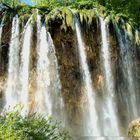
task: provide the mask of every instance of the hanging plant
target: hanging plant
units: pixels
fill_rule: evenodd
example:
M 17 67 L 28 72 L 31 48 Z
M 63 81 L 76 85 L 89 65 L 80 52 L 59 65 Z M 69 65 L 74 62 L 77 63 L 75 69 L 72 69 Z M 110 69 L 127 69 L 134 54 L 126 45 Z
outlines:
M 92 22 L 94 17 L 95 18 L 96 17 L 96 13 L 95 10 L 91 9 L 93 10 L 78 10 L 78 13 L 80 18 L 80 22 L 83 23 L 85 21 L 89 26 Z
M 66 7 L 65 6 L 62 10 L 62 11 L 63 25 L 62 23 L 61 29 L 64 29 L 66 31 L 68 27 L 69 27 L 74 30 L 74 20 L 72 11 L 68 8 Z

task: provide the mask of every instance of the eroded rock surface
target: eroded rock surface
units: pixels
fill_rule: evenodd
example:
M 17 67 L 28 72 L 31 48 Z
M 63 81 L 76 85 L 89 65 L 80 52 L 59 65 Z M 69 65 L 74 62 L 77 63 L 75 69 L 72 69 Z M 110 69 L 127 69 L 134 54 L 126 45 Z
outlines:
M 139 119 L 132 121 L 129 126 L 128 131 L 128 136 L 131 137 L 131 140 L 140 140 L 140 117 Z

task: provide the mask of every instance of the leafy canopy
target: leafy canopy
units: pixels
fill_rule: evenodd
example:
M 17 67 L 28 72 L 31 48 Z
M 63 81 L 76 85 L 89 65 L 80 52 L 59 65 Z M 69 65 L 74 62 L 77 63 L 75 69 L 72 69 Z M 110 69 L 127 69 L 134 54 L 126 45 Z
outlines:
M 103 7 L 105 8 L 105 11 L 108 15 L 115 14 L 113 15 L 117 14 L 121 15 L 126 18 L 139 28 L 140 26 L 140 14 L 139 16 L 140 10 L 140 4 L 139 0 L 32 0 L 33 5 L 32 8 L 36 8 L 40 9 L 44 13 L 48 13 L 55 9 L 56 8 L 66 7 L 66 6 L 72 9 L 83 10 L 91 9 L 95 8 L 100 9 Z M 25 8 L 26 9 L 22 11 L 26 11 L 27 7 L 21 0 L 0 0 L 0 2 L 5 4 L 16 10 L 14 11 L 19 11 L 16 9 L 20 9 L 20 10 Z

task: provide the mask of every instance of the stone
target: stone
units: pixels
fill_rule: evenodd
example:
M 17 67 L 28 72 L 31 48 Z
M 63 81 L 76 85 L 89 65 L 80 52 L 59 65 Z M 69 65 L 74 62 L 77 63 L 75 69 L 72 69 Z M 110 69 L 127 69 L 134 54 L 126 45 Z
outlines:
M 137 119 L 131 122 L 128 128 L 128 136 L 131 137 L 131 140 L 140 140 L 140 118 L 138 119 Z

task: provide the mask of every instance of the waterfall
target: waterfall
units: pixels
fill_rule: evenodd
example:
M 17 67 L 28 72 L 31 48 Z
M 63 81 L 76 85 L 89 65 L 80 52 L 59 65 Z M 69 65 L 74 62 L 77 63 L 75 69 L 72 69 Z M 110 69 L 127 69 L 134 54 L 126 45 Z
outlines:
M 133 75 L 133 64 L 132 55 L 130 51 L 130 48 L 131 42 L 129 42 L 129 37 L 127 33 L 126 29 L 124 29 L 124 39 L 123 41 L 123 37 L 118 26 L 116 22 L 115 21 L 114 25 L 116 32 L 117 38 L 119 43 L 120 49 L 120 53 L 122 64 L 122 69 L 124 78 L 125 76 L 125 80 L 124 82 L 128 84 L 127 86 L 127 90 L 129 91 L 123 91 L 122 96 L 123 94 L 123 99 L 126 100 L 127 110 L 129 114 L 130 120 L 128 121 L 132 121 L 131 120 L 136 118 L 137 116 L 138 118 L 138 112 L 136 97 L 135 85 L 134 85 L 135 83 Z
M 124 23 L 122 31 L 115 21 L 114 25 L 116 33 L 116 38 L 110 36 L 108 25 L 104 19 L 100 17 L 98 20 L 99 24 L 97 25 L 94 17 L 93 22 L 85 31 L 85 37 L 87 34 L 87 37 L 83 38 L 79 20 L 76 16 L 74 17 L 75 27 L 75 36 L 73 34 L 73 30 L 68 27 L 67 33 L 63 32 L 62 28 L 53 28 L 54 24 L 60 25 L 50 19 L 51 23 L 52 34 L 54 35 L 56 46 L 56 50 L 50 33 L 47 31 L 46 22 L 42 23 L 45 17 L 45 15 L 41 18 L 37 11 L 37 30 L 32 30 L 36 27 L 32 23 L 32 16 L 28 21 L 24 27 L 23 27 L 24 23 L 19 22 L 20 17 L 16 15 L 12 20 L 12 27 L 9 46 L 8 49 L 9 31 L 4 37 L 4 32 L 7 31 L 9 26 L 9 19 L 8 24 L 4 24 L 4 31 L 3 31 L 3 18 L 0 24 L 0 54 L 1 56 L 1 49 L 3 58 L 0 57 L 1 64 L 5 66 L 0 77 L 0 102 L 3 98 L 3 94 L 5 91 L 5 109 L 11 109 L 18 104 L 23 105 L 22 115 L 27 115 L 33 107 L 33 111 L 48 118 L 51 114 L 54 120 L 65 122 L 65 116 L 66 114 L 68 127 L 64 125 L 69 129 L 76 139 L 112 140 L 113 139 L 124 140 L 124 138 L 119 136 L 125 133 L 127 123 L 139 116 L 138 103 L 138 86 L 139 74 L 138 72 L 140 63 L 139 58 L 135 59 L 135 53 L 139 54 L 140 52 L 134 52 L 135 47 L 132 40 L 127 31 Z M 7 52 L 9 56 L 6 84 L 6 90 L 5 87 L 5 80 L 6 72 L 4 71 L 7 64 Z M 63 87 L 61 85 L 59 70 L 61 70 L 61 76 Z M 75 50 L 75 37 L 77 42 L 77 50 Z M 87 47 L 84 43 L 84 38 L 88 45 L 93 47 Z M 61 93 L 62 91 L 65 98 L 65 105 Z M 99 35 L 101 38 L 101 48 L 99 44 Z M 19 32 L 21 26 L 24 32 Z M 94 76 L 94 85 L 92 81 L 92 76 Z M 111 48 L 111 44 L 117 47 Z M 113 66 L 118 62 L 119 66 Z M 64 104 L 66 108 L 66 112 L 64 112 Z M 32 45 L 32 39 L 35 39 L 34 42 Z M 85 17 L 80 19 L 86 20 Z M 92 32 L 88 31 L 92 28 Z M 5 47 L 1 47 L 1 43 Z M 31 57 L 33 59 L 30 64 Z M 111 59 L 115 57 L 115 61 Z M 79 64 L 81 72 L 79 72 Z M 136 78 L 135 72 L 138 74 Z M 98 26 L 93 27 L 93 24 Z M 87 55 L 86 51 L 88 52 L 89 56 Z M 138 34 L 136 30 L 136 35 Z M 88 36 L 92 34 L 93 36 Z M 59 61 L 60 67 L 58 64 Z
M 48 113 L 46 114 L 51 115 L 54 113 L 54 109 L 57 113 L 59 108 L 60 110 L 63 105 L 62 97 L 59 96 L 61 89 L 61 84 L 58 69 L 58 64 L 57 59 L 55 53 L 55 49 L 50 34 L 46 32 L 46 28 L 44 24 L 42 26 L 41 23 L 41 19 L 39 15 L 37 14 L 37 37 L 37 51 L 38 55 L 37 68 L 37 90 L 36 94 L 37 112 L 42 114 L 44 113 Z
M 82 39 L 81 31 L 80 26 L 80 24 L 77 18 L 75 18 L 75 23 L 76 33 L 78 44 L 79 56 L 81 68 L 83 72 L 83 78 L 86 89 L 87 95 L 88 104 L 89 112 L 89 121 L 91 125 L 91 128 L 85 128 L 87 129 L 91 129 L 91 131 L 90 135 L 94 136 L 98 136 L 100 135 L 100 131 L 98 123 L 98 118 L 95 105 L 95 92 L 92 85 L 92 82 L 90 73 L 87 62 L 86 53 L 84 43 Z
M 48 54 L 50 61 L 49 69 L 50 75 L 50 82 L 51 80 L 50 87 L 50 92 L 53 94 L 51 94 L 53 106 L 52 106 L 53 111 L 53 115 L 56 116 L 56 119 L 64 121 L 64 115 L 63 108 L 64 104 L 62 95 L 61 94 L 61 84 L 59 72 L 59 68 L 57 59 L 55 49 L 55 45 L 54 47 L 53 41 L 49 32 L 47 34 L 47 40 L 49 48 L 49 54 Z
M 105 129 L 104 127 L 105 133 L 105 135 L 110 136 L 119 136 L 119 131 L 118 124 L 117 115 L 115 111 L 114 96 L 115 92 L 114 91 L 114 81 L 111 69 L 111 58 L 109 50 L 109 42 L 107 38 L 108 36 L 108 29 L 105 20 L 102 20 L 104 19 L 100 17 L 100 21 L 101 31 L 102 42 L 101 55 L 103 63 L 103 72 L 105 76 L 106 96 L 106 107 L 104 109 L 104 115 L 105 123 L 104 121 Z M 109 124 L 108 122 L 107 120 L 109 120 Z
M 129 94 L 129 98 L 130 102 L 127 104 L 131 104 L 132 107 L 128 109 L 131 110 L 130 113 L 132 116 L 131 120 L 132 119 L 135 119 L 140 116 L 138 116 L 137 104 L 136 97 L 135 84 L 133 72 L 133 65 L 134 67 L 133 63 L 134 64 L 130 48 L 132 44 L 132 40 L 130 39 L 126 30 L 124 28 L 124 30 L 125 38 L 124 36 L 125 42 L 125 50 L 127 47 L 127 51 L 125 56 L 122 56 L 125 58 L 123 59 L 125 62 L 124 61 L 125 65 L 126 68 L 125 69 L 127 73 L 128 87 Z
M 18 102 L 18 84 L 17 86 L 19 75 L 18 76 L 19 70 L 19 23 L 18 16 L 15 16 L 13 19 L 12 25 L 12 29 L 10 45 L 9 50 L 9 57 L 8 74 L 7 85 L 5 97 L 6 103 L 5 107 L 7 108 L 5 109 L 8 109 L 15 106 Z
M 1 41 L 2 37 L 3 25 L 4 17 L 3 17 L 1 22 L 0 25 L 0 50 L 1 48 Z
M 55 93 L 60 93 L 61 91 L 61 87 L 62 89 L 61 84 L 59 72 L 59 68 L 57 59 L 55 49 L 55 45 L 54 47 L 53 41 L 49 32 L 47 32 L 47 39 L 49 46 L 50 53 L 49 54 L 49 58 L 51 59 L 50 68 L 50 72 L 52 72 L 52 75 L 50 77 L 53 79 L 50 81 L 53 81 L 54 88 L 53 86 L 54 90 L 56 90 Z M 63 104 L 62 102 L 61 104 Z
M 29 47 L 31 47 L 32 31 L 32 26 L 30 22 L 31 18 L 30 18 L 27 23 L 25 27 L 23 39 L 23 44 L 21 52 L 21 56 L 20 69 L 20 85 L 21 83 L 20 88 L 21 88 L 19 92 L 20 92 L 20 101 L 24 108 L 23 109 L 23 114 L 24 114 L 28 113 L 29 109 L 28 110 L 29 95 L 29 91 L 28 87 L 29 83 L 29 77 L 30 61 L 30 52 L 31 48 Z
M 5 17 L 3 17 L 1 22 L 0 25 L 0 65 L 1 63 L 0 72 L 1 72 L 3 66 L 2 65 L 2 48 L 1 44 L 2 42 L 1 43 L 2 39 L 3 26 L 3 22 Z
M 38 52 L 37 50 L 38 54 L 37 71 L 37 87 L 36 100 L 38 108 L 38 112 L 41 113 L 47 112 L 49 116 L 50 115 L 52 114 L 52 105 L 50 101 L 49 92 L 49 88 L 48 88 L 50 84 L 50 80 L 49 73 L 48 68 L 49 70 L 49 62 L 50 64 L 48 56 L 49 48 L 47 40 L 47 35 L 45 25 L 42 25 L 41 29 L 40 30 L 40 35 L 38 35 L 38 38 L 40 41 L 38 45 Z

